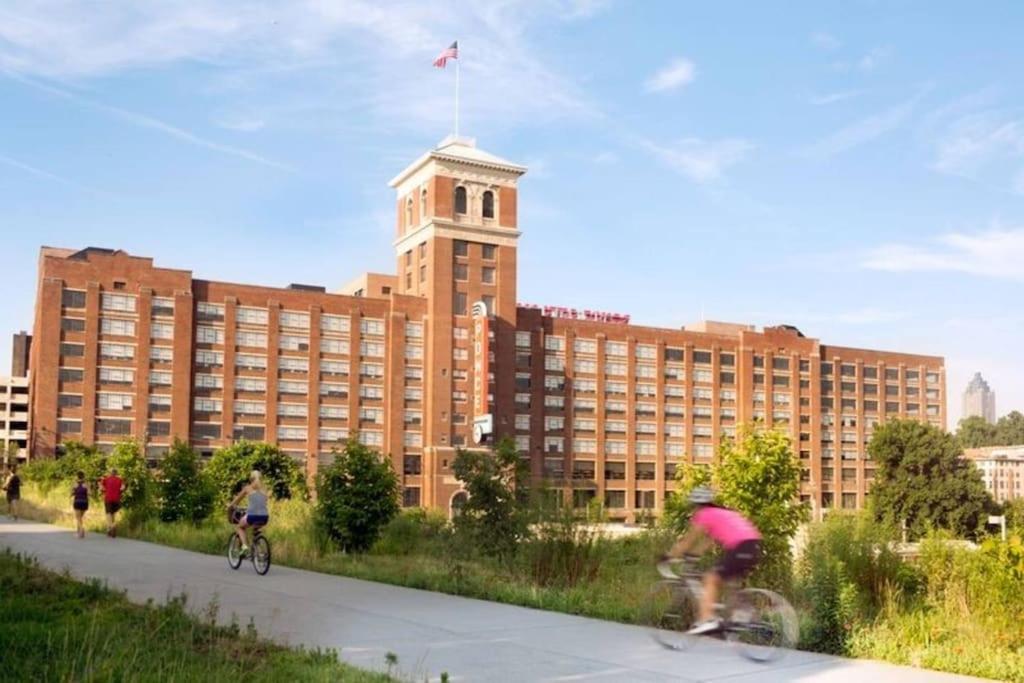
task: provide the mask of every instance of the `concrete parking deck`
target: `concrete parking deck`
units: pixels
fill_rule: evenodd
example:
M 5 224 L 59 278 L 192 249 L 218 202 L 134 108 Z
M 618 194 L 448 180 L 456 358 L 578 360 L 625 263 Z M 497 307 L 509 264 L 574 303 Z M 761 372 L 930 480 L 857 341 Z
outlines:
M 219 619 L 227 624 L 234 616 L 243 627 L 251 618 L 260 634 L 284 644 L 337 649 L 345 661 L 366 668 L 384 670 L 386 653 L 396 653 L 401 677 L 416 681 L 435 680 L 445 671 L 451 681 L 726 681 L 734 683 L 809 681 L 900 683 L 979 680 L 862 660 L 850 660 L 793 651 L 770 665 L 747 661 L 728 645 L 713 641 L 702 642 L 685 652 L 667 651 L 656 644 L 644 628 L 275 566 L 266 577 L 257 576 L 247 562 L 238 572 L 229 569 L 225 559 L 142 542 L 91 534 L 79 541 L 68 528 L 0 518 L 0 546 L 37 558 L 43 566 L 81 578 L 99 577 L 137 602 L 163 601 L 170 595 L 188 594 L 190 610 L 202 613 L 213 600 L 219 605 Z

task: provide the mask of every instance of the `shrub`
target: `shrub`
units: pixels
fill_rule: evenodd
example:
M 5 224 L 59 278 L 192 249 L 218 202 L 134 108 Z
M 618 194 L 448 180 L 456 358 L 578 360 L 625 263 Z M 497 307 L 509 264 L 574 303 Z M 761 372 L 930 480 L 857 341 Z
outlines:
M 338 547 L 347 552 L 363 552 L 369 549 L 378 538 L 382 530 L 399 511 L 399 481 L 389 459 L 350 438 L 341 453 L 335 452 L 335 462 L 320 472 L 317 478 L 317 499 L 315 513 L 317 525 Z
M 889 545 L 895 535 L 884 526 L 876 524 L 867 516 L 834 514 L 809 529 L 809 536 L 797 565 L 798 593 L 809 616 L 802 635 L 802 646 L 812 650 L 837 654 L 847 654 L 849 640 L 857 624 L 873 618 L 885 604 L 899 604 L 916 593 L 919 582 L 918 574 L 898 557 Z
M 304 473 L 295 460 L 275 446 L 260 442 L 241 441 L 216 451 L 204 469 L 215 490 L 216 502 L 225 505 L 248 483 L 251 471 L 256 470 L 260 471 L 264 483 L 274 498 L 283 499 L 294 497 L 304 497 L 308 494 Z
M 469 497 L 455 520 L 456 531 L 475 547 L 486 555 L 502 559 L 509 559 L 516 553 L 518 543 L 529 535 L 529 490 L 527 484 L 529 474 L 527 461 L 520 457 L 513 441 L 506 437 L 499 442 L 492 452 L 459 450 L 452 466 L 456 478 L 462 482 Z
M 160 499 L 160 519 L 165 522 L 187 520 L 197 524 L 210 515 L 213 505 L 215 492 L 208 478 L 201 469 L 198 454 L 185 442 L 175 439 L 174 443 L 161 462 Z
M 582 523 L 580 518 L 572 509 L 559 509 L 549 513 L 536 525 L 532 538 L 523 544 L 520 554 L 527 574 L 535 585 L 545 587 L 549 586 L 572 587 L 580 583 L 588 583 L 596 578 L 606 554 L 603 547 L 603 541 L 595 530 Z
M 112 468 L 117 469 L 118 475 L 123 481 L 122 503 L 125 509 L 133 511 L 137 515 L 144 516 L 150 512 L 155 502 L 155 483 L 138 443 L 127 439 L 117 443 L 110 455 L 106 457 L 104 475 Z
M 98 493 L 98 481 L 106 472 L 106 456 L 98 451 L 95 446 L 88 446 L 78 441 L 70 441 L 62 444 L 62 451 L 55 459 L 40 459 L 31 461 L 21 469 L 21 474 L 26 480 L 37 484 L 42 492 L 47 493 L 59 486 L 70 485 L 76 478 L 76 473 L 80 470 L 84 472 L 90 489 L 94 496 Z
M 379 538 L 372 548 L 373 554 L 403 556 L 429 554 L 431 550 L 439 547 L 447 538 L 450 532 L 448 521 L 444 514 L 438 511 L 415 508 L 400 511 L 382 530 Z

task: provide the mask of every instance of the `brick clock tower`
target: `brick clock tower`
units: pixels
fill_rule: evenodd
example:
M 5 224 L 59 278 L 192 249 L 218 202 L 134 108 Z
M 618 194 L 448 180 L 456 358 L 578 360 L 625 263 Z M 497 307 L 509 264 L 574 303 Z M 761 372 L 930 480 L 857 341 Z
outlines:
M 457 448 L 476 446 L 483 433 L 483 445 L 513 433 L 512 416 L 514 412 L 516 301 L 517 182 L 527 169 L 478 149 L 471 138 L 450 137 L 412 163 L 389 183 L 397 193 L 397 293 L 426 298 L 424 361 L 424 384 L 422 501 L 447 510 L 461 488 L 450 469 Z

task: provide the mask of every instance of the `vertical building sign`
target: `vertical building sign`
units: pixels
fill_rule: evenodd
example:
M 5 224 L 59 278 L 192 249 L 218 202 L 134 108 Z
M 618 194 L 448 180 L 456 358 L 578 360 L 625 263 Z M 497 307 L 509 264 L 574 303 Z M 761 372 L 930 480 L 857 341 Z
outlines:
M 473 321 L 473 349 L 474 355 L 473 404 L 474 408 L 473 437 L 476 443 L 482 443 L 493 431 L 493 418 L 489 411 L 489 312 L 485 303 L 480 301 L 474 303 L 472 307 Z

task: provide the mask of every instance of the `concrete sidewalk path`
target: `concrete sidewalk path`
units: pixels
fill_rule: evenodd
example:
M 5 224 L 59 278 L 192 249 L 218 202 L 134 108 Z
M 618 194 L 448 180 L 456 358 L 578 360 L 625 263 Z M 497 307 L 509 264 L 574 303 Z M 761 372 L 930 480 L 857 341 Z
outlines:
M 401 677 L 413 681 L 436 680 L 446 671 L 451 681 L 727 681 L 731 683 L 770 683 L 786 681 L 900 683 L 979 680 L 862 660 L 850 660 L 793 651 L 771 665 L 748 662 L 729 646 L 715 641 L 701 642 L 685 652 L 667 651 L 656 644 L 644 628 L 275 566 L 266 577 L 257 576 L 247 561 L 238 572 L 230 570 L 225 559 L 143 542 L 91 534 L 79 541 L 69 529 L 38 523 L 12 522 L 6 517 L 0 519 L 0 546 L 37 558 L 43 566 L 81 578 L 98 577 L 139 603 L 187 593 L 189 609 L 200 614 L 215 600 L 221 621 L 228 624 L 234 616 L 243 627 L 252 619 L 260 635 L 284 644 L 337 649 L 345 661 L 369 669 L 385 670 L 385 653 L 396 653 Z

